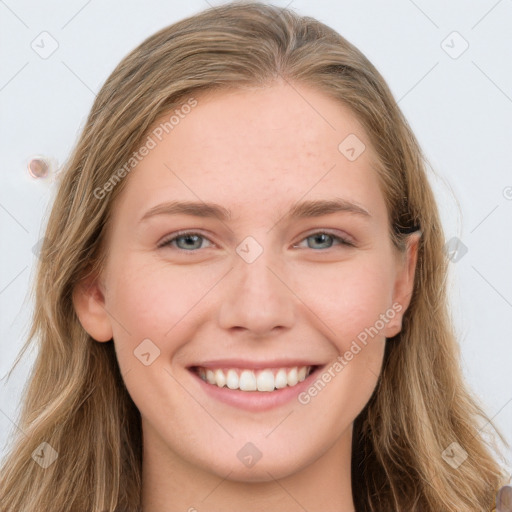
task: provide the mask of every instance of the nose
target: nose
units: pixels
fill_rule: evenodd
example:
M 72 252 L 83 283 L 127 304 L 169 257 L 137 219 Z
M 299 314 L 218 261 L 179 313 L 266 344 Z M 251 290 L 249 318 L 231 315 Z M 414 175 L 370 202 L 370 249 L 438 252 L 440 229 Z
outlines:
M 219 313 L 219 323 L 221 328 L 231 330 L 245 330 L 257 337 L 267 337 L 284 329 L 290 328 L 293 324 L 296 309 L 294 303 L 296 299 L 286 271 L 270 250 L 264 250 L 256 260 L 250 263 L 235 253 L 234 258 L 234 268 L 228 273 Z

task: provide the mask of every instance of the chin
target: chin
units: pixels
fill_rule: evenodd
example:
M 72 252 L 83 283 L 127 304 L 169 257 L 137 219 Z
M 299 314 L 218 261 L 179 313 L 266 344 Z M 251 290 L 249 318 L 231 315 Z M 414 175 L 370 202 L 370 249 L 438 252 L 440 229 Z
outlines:
M 229 462 L 225 456 L 215 464 L 207 465 L 206 469 L 224 479 L 225 478 L 231 481 L 251 483 L 262 482 L 269 482 L 287 477 L 301 470 L 307 465 L 307 461 L 294 457 L 283 458 L 278 456 L 274 453 L 266 456 L 262 454 L 261 458 L 255 462 L 252 466 L 247 466 L 237 458 L 233 459 L 231 455 L 229 457 Z
M 290 476 L 300 470 L 302 468 L 294 464 L 277 465 L 270 463 L 263 465 L 260 461 L 257 465 L 251 468 L 242 468 L 238 467 L 232 468 L 221 476 L 231 481 L 247 483 L 270 482 Z

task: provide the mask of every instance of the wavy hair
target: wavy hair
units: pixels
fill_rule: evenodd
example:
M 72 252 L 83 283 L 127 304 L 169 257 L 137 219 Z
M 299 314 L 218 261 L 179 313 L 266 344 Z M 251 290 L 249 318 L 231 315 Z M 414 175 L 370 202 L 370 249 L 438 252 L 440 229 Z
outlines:
M 128 175 L 99 200 L 98 192 L 127 161 L 143 141 L 154 122 L 190 98 L 210 90 L 268 86 L 279 81 L 309 85 L 349 107 L 363 125 L 378 157 L 377 173 L 387 205 L 392 241 L 403 250 L 408 233 L 422 229 L 412 301 L 404 316 L 402 331 L 386 344 L 382 371 L 374 393 L 354 423 L 352 458 L 352 489 L 357 512 L 479 512 L 492 510 L 497 490 L 509 480 L 496 458 L 496 446 L 481 436 L 479 422 L 491 423 L 503 443 L 508 444 L 465 383 L 459 362 L 460 354 L 449 312 L 446 291 L 448 263 L 443 251 L 444 237 L 434 196 L 428 181 L 426 160 L 415 137 L 380 73 L 357 48 L 324 23 L 269 4 L 235 2 L 200 12 L 163 29 L 146 39 L 120 62 L 99 91 L 77 142 L 60 175 L 59 186 L 48 221 L 34 284 L 34 311 L 30 331 L 15 364 L 32 342 L 39 351 L 23 394 L 19 426 L 24 434 L 14 439 L 0 475 L 0 512 L 138 512 L 141 506 L 142 431 L 140 414 L 127 392 L 118 366 L 113 343 L 95 343 L 80 324 L 72 302 L 73 290 L 82 279 L 99 273 L 106 259 L 105 235 L 115 199 L 127 184 Z M 456 441 L 469 456 L 456 470 L 443 460 L 442 452 Z M 44 441 L 59 453 L 56 462 L 44 469 L 31 458 Z

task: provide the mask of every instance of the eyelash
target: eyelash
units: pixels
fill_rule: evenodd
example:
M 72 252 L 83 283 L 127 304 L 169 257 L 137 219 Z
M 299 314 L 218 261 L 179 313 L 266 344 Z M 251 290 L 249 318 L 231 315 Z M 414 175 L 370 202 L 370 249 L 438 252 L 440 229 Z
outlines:
M 172 238 L 168 238 L 159 244 L 158 243 L 158 248 L 171 247 L 171 243 L 180 238 L 193 235 L 197 235 L 204 239 L 208 240 L 210 243 L 214 243 L 208 238 L 199 232 L 187 231 L 181 231 L 172 235 Z M 354 247 L 356 245 L 346 238 L 335 234 L 329 231 L 316 231 L 305 236 L 299 243 L 307 239 L 316 235 L 323 234 L 329 235 L 339 242 L 341 246 Z M 193 249 L 189 250 L 183 249 L 176 247 L 177 250 L 184 253 L 193 253 L 198 251 L 201 249 Z M 325 252 L 334 247 L 329 247 L 325 249 L 311 249 L 317 252 Z

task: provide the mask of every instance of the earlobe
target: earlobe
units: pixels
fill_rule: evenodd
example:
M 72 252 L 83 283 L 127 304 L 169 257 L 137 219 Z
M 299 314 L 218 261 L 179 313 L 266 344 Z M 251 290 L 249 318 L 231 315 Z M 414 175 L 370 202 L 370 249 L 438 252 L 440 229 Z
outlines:
M 395 336 L 401 331 L 403 315 L 409 306 L 414 289 L 414 280 L 418 256 L 419 247 L 421 236 L 421 232 L 417 232 L 409 235 L 405 254 L 404 254 L 397 273 L 393 295 L 392 307 L 396 314 L 391 321 L 387 324 L 385 336 L 388 338 Z
M 76 313 L 83 328 L 91 337 L 97 341 L 102 342 L 111 341 L 113 334 L 110 318 L 105 307 L 105 301 L 104 294 L 98 282 L 97 278 L 92 278 L 79 282 L 73 291 L 73 303 Z

